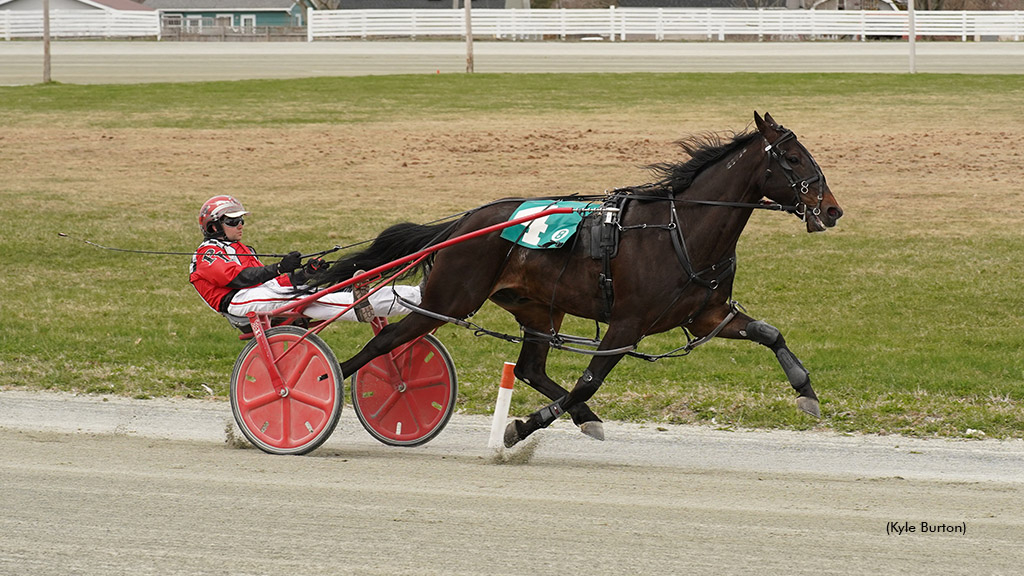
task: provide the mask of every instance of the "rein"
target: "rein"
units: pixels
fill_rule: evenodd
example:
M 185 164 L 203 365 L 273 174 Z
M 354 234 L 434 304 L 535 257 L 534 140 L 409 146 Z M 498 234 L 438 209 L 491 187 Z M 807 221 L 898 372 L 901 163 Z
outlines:
M 637 200 L 682 202 L 689 204 L 747 209 L 775 211 L 799 215 L 803 214 L 801 207 L 806 208 L 806 203 L 798 202 L 791 205 L 781 204 L 767 198 L 755 203 L 691 199 L 685 197 L 645 195 L 630 193 L 629 197 Z M 664 227 L 664 225 L 650 225 L 642 224 L 628 227 L 622 227 L 622 229 L 656 227 Z M 628 187 L 611 190 L 609 194 L 637 189 Z
M 88 240 L 75 237 L 63 232 L 56 233 L 60 237 L 78 241 L 103 250 L 127 253 L 157 255 L 173 255 L 196 256 L 196 251 L 189 252 L 145 250 L 110 247 L 99 244 Z M 328 249 L 317 252 L 301 255 L 302 259 L 326 255 L 347 248 L 336 244 L 333 248 Z M 272 253 L 258 253 L 250 255 L 258 257 L 284 257 L 288 254 Z

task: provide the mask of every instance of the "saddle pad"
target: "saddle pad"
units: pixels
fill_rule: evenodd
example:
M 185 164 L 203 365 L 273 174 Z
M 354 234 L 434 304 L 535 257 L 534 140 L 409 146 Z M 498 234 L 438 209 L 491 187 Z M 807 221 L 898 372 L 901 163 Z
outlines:
M 553 214 L 507 228 L 502 231 L 501 237 L 525 247 L 535 249 L 561 248 L 575 233 L 584 216 L 579 212 L 563 214 Z M 597 208 L 601 204 L 588 202 L 570 201 L 533 200 L 524 202 L 514 211 L 509 220 L 520 218 L 541 212 L 546 209 L 557 207 L 582 208 Z

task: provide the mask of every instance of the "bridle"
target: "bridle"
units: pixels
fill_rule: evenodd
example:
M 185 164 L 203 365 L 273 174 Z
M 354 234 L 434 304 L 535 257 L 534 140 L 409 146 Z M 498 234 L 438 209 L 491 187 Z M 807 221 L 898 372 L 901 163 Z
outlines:
M 822 203 L 824 198 L 825 178 L 821 168 L 806 149 L 798 143 L 804 153 L 814 168 L 814 174 L 804 179 L 799 178 L 785 157 L 785 151 L 779 150 L 777 146 L 790 139 L 797 140 L 792 130 L 785 129 L 780 126 L 781 134 L 773 143 L 768 143 L 764 149 L 776 162 L 781 169 L 795 195 L 793 206 L 786 206 L 786 211 L 792 213 L 806 222 L 809 207 L 804 198 L 810 194 L 810 188 L 812 184 L 817 183 L 817 204 L 809 210 L 816 217 L 820 216 Z M 771 174 L 771 169 L 769 168 L 766 176 Z

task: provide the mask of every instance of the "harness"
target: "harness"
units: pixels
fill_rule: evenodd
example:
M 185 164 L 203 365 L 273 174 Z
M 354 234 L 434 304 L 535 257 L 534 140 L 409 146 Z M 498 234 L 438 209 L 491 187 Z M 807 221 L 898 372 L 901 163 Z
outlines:
M 468 320 L 453 317 L 427 310 L 398 296 L 399 301 L 406 307 L 416 313 L 472 330 L 476 336 L 489 336 L 519 344 L 527 340 L 543 342 L 554 349 L 595 356 L 606 356 L 623 354 L 651 361 L 688 355 L 693 349 L 717 336 L 742 308 L 736 301 L 730 301 L 730 312 L 723 321 L 707 335 L 697 338 L 686 329 L 685 325 L 693 322 L 706 307 L 713 293 L 724 281 L 736 272 L 736 256 L 730 256 L 711 266 L 701 270 L 695 270 L 689 256 L 676 209 L 674 194 L 667 197 L 637 195 L 638 188 L 613 189 L 605 202 L 583 221 L 589 226 L 590 238 L 589 251 L 591 258 L 602 260 L 602 271 L 599 275 L 598 282 L 603 298 L 603 320 L 609 320 L 614 299 L 613 280 L 611 273 L 611 261 L 617 254 L 622 232 L 629 230 L 661 229 L 669 232 L 675 254 L 687 277 L 686 283 L 675 291 L 675 295 L 651 325 L 656 324 L 677 302 L 691 283 L 707 289 L 704 301 L 681 326 L 687 339 L 685 345 L 665 353 L 654 355 L 636 352 L 638 343 L 613 349 L 595 350 L 601 343 L 600 337 L 590 338 L 561 334 L 554 331 L 542 332 L 521 325 L 522 337 L 486 329 Z M 624 226 L 619 221 L 630 201 L 639 199 L 668 201 L 670 208 L 670 221 L 666 224 L 640 224 Z M 777 205 L 722 203 L 726 205 L 782 209 Z
M 602 222 L 591 229 L 591 244 L 601 248 L 596 253 L 592 250 L 592 258 L 602 258 L 602 274 L 598 277 L 604 300 L 604 318 L 610 318 L 614 297 L 610 272 L 610 261 L 617 253 L 617 243 L 623 231 L 630 230 L 661 229 L 669 233 L 674 252 L 686 276 L 686 283 L 675 291 L 675 295 L 653 322 L 653 327 L 680 299 L 689 285 L 693 284 L 706 288 L 704 300 L 681 326 L 687 339 L 686 345 L 663 354 L 655 355 L 644 354 L 635 351 L 637 344 L 613 350 L 591 351 L 561 347 L 572 351 L 600 355 L 606 355 L 622 353 L 652 361 L 668 357 L 687 355 L 695 348 L 716 336 L 736 316 L 738 304 L 734 301 L 730 302 L 730 313 L 711 333 L 701 338 L 696 338 L 686 329 L 686 325 L 692 323 L 706 308 L 715 290 L 736 272 L 736 260 L 734 255 L 725 258 L 719 262 L 701 270 L 694 269 L 680 224 L 674 195 L 669 195 L 670 216 L 668 224 L 643 224 L 624 226 L 619 222 L 628 200 L 638 198 L 635 194 L 628 193 L 637 189 L 620 189 L 613 192 L 612 197 L 603 207 L 607 212 Z M 573 337 L 569 341 L 565 336 L 551 335 L 573 343 L 597 346 L 601 341 Z M 544 336 L 523 327 L 523 331 L 536 337 Z M 614 238 L 614 245 L 609 240 Z

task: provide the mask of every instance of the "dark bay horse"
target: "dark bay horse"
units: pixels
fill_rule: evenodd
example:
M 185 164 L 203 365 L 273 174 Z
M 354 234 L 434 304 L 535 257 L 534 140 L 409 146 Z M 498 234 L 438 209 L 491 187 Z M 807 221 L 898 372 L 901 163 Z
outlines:
M 523 420 L 511 421 L 505 433 L 505 446 L 513 445 L 567 412 L 584 433 L 603 440 L 602 422 L 586 404 L 618 362 L 645 336 L 682 327 L 699 342 L 714 337 L 751 340 L 772 349 L 796 393 L 798 408 L 819 417 L 819 404 L 807 371 L 788 347 L 779 329 L 740 312 L 732 298 L 737 242 L 754 209 L 768 206 L 798 215 L 811 233 L 834 226 L 843 214 L 813 157 L 790 130 L 754 112 L 756 129 L 726 138 L 713 134 L 690 138 L 679 143 L 691 159 L 680 164 L 660 164 L 650 167 L 661 179 L 653 183 L 620 191 L 620 210 L 616 214 L 617 252 L 613 258 L 595 258 L 588 246 L 592 232 L 580 228 L 580 240 L 554 249 L 528 250 L 493 233 L 445 247 L 435 254 L 419 307 L 431 314 L 412 313 L 381 331 L 360 352 L 340 365 L 343 374 L 352 374 L 370 360 L 444 324 L 447 319 L 465 319 L 476 311 L 489 299 L 514 315 L 527 335 L 549 335 L 545 338 L 524 338 L 514 375 L 554 401 Z M 471 211 L 453 223 L 431 225 L 399 224 L 383 232 L 369 248 L 339 260 L 314 281 L 317 285 L 335 284 L 351 277 L 356 270 L 375 268 L 439 242 L 507 220 L 521 200 L 495 202 Z M 565 389 L 545 374 L 550 342 L 566 314 L 607 322 L 607 328 L 587 368 L 571 390 Z

